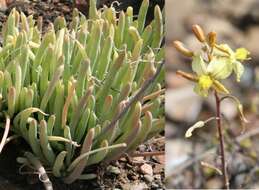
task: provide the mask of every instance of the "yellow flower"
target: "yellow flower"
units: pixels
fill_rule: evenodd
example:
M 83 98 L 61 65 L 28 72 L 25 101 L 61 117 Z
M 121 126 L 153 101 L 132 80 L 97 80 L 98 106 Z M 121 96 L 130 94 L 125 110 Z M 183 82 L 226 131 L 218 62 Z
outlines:
M 237 60 L 241 60 L 241 61 L 249 59 L 250 52 L 248 51 L 244 48 L 238 48 L 235 52 L 235 57 Z
M 201 55 L 197 54 L 193 57 L 192 68 L 193 70 L 197 75 L 198 80 L 196 81 L 197 83 L 194 89 L 195 92 L 201 96 L 206 97 L 208 96 L 208 91 L 209 93 L 210 88 L 212 88 L 218 92 L 227 94 L 230 92 L 217 80 L 221 80 L 226 78 L 230 75 L 232 71 L 232 67 L 229 67 L 230 63 L 228 63 L 228 60 L 220 58 L 213 58 L 210 63 L 205 63 Z
M 233 70 L 236 75 L 236 79 L 239 83 L 241 77 L 244 72 L 244 67 L 240 61 L 243 61 L 249 59 L 250 52 L 244 48 L 237 48 L 235 52 L 226 44 L 215 45 L 216 48 L 213 53 L 214 56 L 221 59 L 226 61 L 227 63 L 228 61 L 228 66 L 232 73 Z
M 242 61 L 249 59 L 249 52 L 244 48 L 239 48 L 234 51 L 226 44 L 216 44 L 215 38 L 215 34 L 211 32 L 211 39 L 202 49 L 202 50 L 195 53 L 193 52 L 189 53 L 189 50 L 184 49 L 182 44 L 177 41 L 174 43 L 177 50 L 183 53 L 187 54 L 188 51 L 188 57 L 192 57 L 192 69 L 195 74 L 186 73 L 179 70 L 177 73 L 187 79 L 192 81 L 196 83 L 194 90 L 196 93 L 204 97 L 208 96 L 209 90 L 214 89 L 217 93 L 230 94 L 226 87 L 219 81 L 227 78 L 234 72 L 236 76 L 236 80 L 239 82 L 241 77 L 244 72 L 244 67 L 241 62 Z M 194 32 L 196 35 L 200 34 L 200 28 L 196 26 Z M 198 36 L 199 41 L 204 42 L 204 40 Z
M 201 75 L 199 78 L 199 79 L 198 83 L 201 88 L 205 90 L 208 90 L 211 86 L 213 83 L 213 82 L 210 77 L 211 76 L 205 75 Z
M 199 75 L 198 81 L 194 89 L 195 92 L 200 95 L 206 97 L 208 96 L 208 92 L 213 83 L 213 81 L 209 75 L 201 75 L 200 77 Z

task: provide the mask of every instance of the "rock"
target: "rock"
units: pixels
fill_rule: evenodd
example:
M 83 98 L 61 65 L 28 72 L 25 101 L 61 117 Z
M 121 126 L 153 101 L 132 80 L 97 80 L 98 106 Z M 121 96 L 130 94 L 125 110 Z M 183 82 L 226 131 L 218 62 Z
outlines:
M 173 44 L 173 40 L 170 40 L 166 42 L 165 55 L 166 65 L 165 63 L 166 69 L 166 74 L 165 78 L 166 78 L 166 83 L 170 85 L 170 84 L 171 81 L 173 85 L 174 80 L 170 80 L 170 82 L 167 78 L 168 77 L 169 75 L 169 78 L 171 73 L 175 74 L 175 71 L 178 69 L 182 69 L 183 67 L 183 63 L 186 59 L 187 58 L 186 57 L 179 53 L 175 48 Z M 180 77 L 173 75 L 174 78 L 178 77 L 179 79 Z M 181 38 L 177 39 L 175 40 L 181 40 L 179 39 Z M 187 82 L 185 79 L 185 83 Z M 187 60 L 191 60 L 189 59 L 187 59 Z M 170 87 L 172 86 L 168 86 Z M 189 67 L 189 64 L 188 65 Z
M 143 163 L 144 161 L 144 157 L 134 157 L 132 161 L 134 162 L 132 163 Z
M 207 180 L 207 181 L 205 185 L 205 188 L 212 189 L 221 189 L 223 187 L 223 183 L 221 179 L 219 178 L 214 178 Z
M 253 189 L 259 189 L 259 182 L 257 182 L 253 184 L 248 188 Z
M 171 122 L 167 121 L 165 124 L 165 132 L 166 130 L 165 136 L 166 138 L 170 138 L 173 137 L 173 136 L 178 134 L 179 133 L 178 128 L 178 126 Z
M 254 26 L 252 27 L 247 31 L 246 36 L 247 36 L 246 43 L 246 47 L 251 53 L 251 57 L 258 59 L 259 59 L 259 43 L 257 43 L 259 38 L 259 26 Z
M 169 40 L 182 38 L 186 33 L 186 31 L 183 24 L 184 20 L 188 14 L 185 14 L 192 12 L 192 10 L 196 7 L 194 1 L 181 1 L 181 3 L 180 4 L 178 0 L 170 0 L 166 1 L 165 11 L 166 13 L 166 30 L 167 28 L 166 34 L 166 38 Z
M 126 166 L 127 168 L 132 169 L 133 167 L 131 164 L 127 163 Z
M 189 186 L 185 186 L 185 183 L 188 183 L 188 179 L 187 181 L 184 175 L 177 175 L 170 178 L 167 178 L 166 181 L 166 185 L 167 189 L 190 189 Z
M 155 175 L 154 174 L 154 179 L 159 180 L 161 180 L 161 175 L 159 174 Z
M 144 163 L 146 164 L 144 164 L 140 166 L 140 170 L 143 174 L 147 174 L 151 176 L 153 176 L 153 169 L 151 165 Z
M 254 68 L 248 66 L 249 62 L 250 62 L 252 61 L 248 61 L 248 64 L 245 65 L 245 69 L 244 73 L 241 78 L 240 85 L 244 88 L 245 88 L 249 89 L 254 82 L 254 78 L 256 77 L 256 70 L 258 69 Z M 256 80 L 255 84 L 256 82 L 255 86 L 259 84 Z
M 158 190 L 159 186 L 157 183 L 153 182 L 151 186 L 152 188 Z
M 146 149 L 146 145 L 142 144 L 141 146 L 140 144 L 138 148 L 140 152 L 144 152 Z
M 1 11 L 3 12 L 7 10 L 7 4 L 6 0 L 0 0 L 0 11 Z
M 243 154 L 237 153 L 233 153 L 235 154 L 231 155 L 231 162 L 228 163 L 228 170 L 231 175 L 234 175 L 238 173 L 241 173 L 242 171 L 249 170 L 249 168 L 253 168 L 254 162 L 248 157 L 241 155 Z
M 176 167 L 184 162 L 189 158 L 189 154 L 193 152 L 192 147 L 192 145 L 190 141 L 184 140 L 184 138 L 176 138 L 173 140 L 169 140 L 169 138 L 166 142 L 166 147 L 165 164 L 165 176 L 171 176 L 172 174 L 172 172 L 174 172 Z
M 259 15 L 258 10 L 259 6 L 259 2 L 255 0 L 254 5 L 253 3 L 253 7 L 252 5 L 251 8 L 248 13 L 251 14 L 252 18 L 258 22 L 259 20 Z
M 166 74 L 165 79 L 166 83 L 168 88 L 166 89 L 174 88 L 174 89 L 183 87 L 184 86 L 189 85 L 189 81 L 175 74 L 177 73 L 168 71 Z M 174 57 L 178 57 L 176 54 Z M 181 68 L 180 67 L 180 64 L 179 67 L 177 69 Z M 176 66 L 175 62 L 174 65 L 175 66 Z M 176 60 L 174 59 L 173 59 L 174 61 Z M 178 63 L 181 64 L 181 62 Z M 167 67 L 169 67 L 168 64 Z
M 240 19 L 250 12 L 253 7 L 258 9 L 258 1 L 256 0 L 229 0 L 224 2 L 224 3 L 220 0 L 215 0 L 213 8 L 217 11 L 218 11 L 220 15 L 225 15 L 231 17 L 235 19 Z M 236 6 L 233 6 L 234 5 Z
M 154 159 L 159 163 L 162 165 L 166 164 L 165 163 L 165 155 L 156 155 L 158 156 L 154 156 Z
M 165 164 L 155 164 L 155 166 L 153 170 L 153 173 L 156 174 L 160 174 L 162 171 L 163 173 L 163 171 Z
M 146 174 L 147 175 L 144 175 L 145 180 L 150 183 L 154 180 L 154 177 L 150 175 Z
M 235 179 L 234 182 L 236 187 L 241 189 L 245 186 L 243 186 L 246 182 L 246 180 L 247 174 L 240 174 L 236 176 L 235 175 Z
M 196 121 L 198 115 L 199 115 L 201 108 L 202 104 L 202 100 L 193 90 L 193 85 L 187 85 L 183 87 L 175 89 L 168 89 L 166 92 L 165 97 L 166 101 L 165 108 L 166 113 L 169 118 L 177 121 L 192 122 Z
M 165 187 L 165 185 L 163 181 L 154 181 L 156 182 L 152 182 L 151 187 L 151 189 L 160 190 L 168 189 Z
M 148 189 L 148 186 L 144 183 L 140 183 L 138 184 L 126 184 L 122 185 L 122 189 L 125 190 L 144 190 Z
M 119 160 L 123 162 L 127 162 L 127 159 L 124 157 L 120 158 Z
M 223 101 L 222 100 L 221 107 L 221 112 L 226 118 L 231 120 L 232 119 L 238 114 L 237 106 L 233 100 L 228 98 Z M 215 113 L 216 111 L 215 97 L 212 94 L 206 101 L 210 107 Z
M 118 175 L 121 173 L 120 169 L 117 167 L 111 166 L 111 165 L 107 167 L 107 171 L 110 173 Z

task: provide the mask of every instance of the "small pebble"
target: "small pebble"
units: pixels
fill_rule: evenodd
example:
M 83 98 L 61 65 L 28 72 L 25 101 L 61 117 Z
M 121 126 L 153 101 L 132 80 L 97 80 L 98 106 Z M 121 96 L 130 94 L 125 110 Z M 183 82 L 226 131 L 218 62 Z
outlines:
M 159 186 L 157 183 L 152 183 L 151 187 L 156 189 L 160 187 Z
M 161 175 L 154 175 L 154 178 L 158 180 L 161 180 Z
M 153 176 L 151 176 L 147 174 L 145 176 L 144 174 L 144 178 L 147 182 L 151 183 L 154 179 Z
M 111 166 L 111 165 L 107 167 L 107 171 L 110 173 L 118 175 L 121 173 L 120 169 L 117 167 Z
M 151 165 L 144 163 L 146 164 L 141 165 L 140 169 L 143 174 L 149 174 L 149 175 L 153 176 L 153 170 Z

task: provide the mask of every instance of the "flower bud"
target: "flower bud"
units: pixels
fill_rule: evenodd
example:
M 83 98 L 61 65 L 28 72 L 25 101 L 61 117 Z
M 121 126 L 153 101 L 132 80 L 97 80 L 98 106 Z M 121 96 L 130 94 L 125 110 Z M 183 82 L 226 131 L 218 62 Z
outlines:
M 205 42 L 206 41 L 206 37 L 205 37 L 203 29 L 198 25 L 193 25 L 192 28 L 192 30 L 196 37 L 200 42 Z
M 174 41 L 173 44 L 174 46 L 179 52 L 188 57 L 191 57 L 195 54 L 193 52 L 184 47 L 183 43 L 179 41 Z
M 195 82 L 198 82 L 198 78 L 195 76 L 189 73 L 184 72 L 180 70 L 176 71 L 176 74 L 182 76 L 182 77 L 187 79 L 188 80 Z
M 205 126 L 205 122 L 203 121 L 199 121 L 196 123 L 187 130 L 185 134 L 185 137 L 188 138 L 192 136 L 192 133 L 195 129 L 200 128 Z
M 249 122 L 246 118 L 244 114 L 243 106 L 240 102 L 237 107 L 238 107 L 238 109 L 240 116 L 241 120 L 246 123 L 250 123 Z
M 208 42 L 211 47 L 214 47 L 216 43 L 216 32 L 210 32 L 208 35 Z

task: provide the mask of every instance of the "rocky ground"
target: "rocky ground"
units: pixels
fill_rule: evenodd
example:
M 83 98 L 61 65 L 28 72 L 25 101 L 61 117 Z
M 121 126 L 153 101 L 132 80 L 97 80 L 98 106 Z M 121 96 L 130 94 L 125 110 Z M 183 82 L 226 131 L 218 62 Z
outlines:
M 50 176 L 54 190 L 75 190 L 73 189 L 81 190 L 90 189 L 95 190 L 110 189 L 137 190 L 150 189 L 159 190 L 165 189 L 164 182 L 164 167 L 165 163 L 164 156 L 159 153 L 164 152 L 164 146 L 165 142 L 163 137 L 156 137 L 158 138 L 152 139 L 143 145 L 140 145 L 135 155 L 121 157 L 120 159 L 109 164 L 97 165 L 87 169 L 85 172 L 96 174 L 97 178 L 87 181 L 79 180 L 70 185 L 66 185 L 59 180 Z M 22 155 L 22 152 L 15 147 L 23 147 L 23 151 L 26 147 L 21 141 L 14 141 L 5 147 L 5 151 L 0 158 L 0 190 L 45 190 L 37 174 L 23 168 L 16 161 L 16 157 Z M 158 155 L 148 154 L 151 152 L 159 152 Z
M 217 131 L 213 123 L 209 127 L 199 130 L 191 139 L 185 139 L 184 135 L 187 128 L 194 123 L 199 120 L 213 116 L 215 110 L 215 106 L 213 96 L 205 100 L 197 96 L 193 91 L 193 84 L 175 75 L 175 70 L 180 69 L 186 71 L 190 71 L 190 60 L 184 58 L 177 53 L 172 45 L 172 40 L 182 40 L 188 47 L 197 48 L 197 43 L 191 31 L 192 24 L 199 24 L 208 32 L 213 30 L 217 32 L 219 41 L 229 43 L 234 49 L 241 46 L 248 49 L 251 53 L 251 60 L 245 64 L 246 71 L 240 84 L 233 83 L 234 77 L 225 83 L 233 94 L 238 97 L 245 107 L 245 114 L 251 123 L 245 124 L 241 123 L 235 105 L 230 101 L 226 101 L 222 106 L 222 110 L 224 117 L 224 124 L 226 136 L 227 162 L 229 170 L 231 188 L 259 188 L 258 174 L 259 154 L 258 144 L 259 128 L 259 58 L 259 16 L 258 12 L 259 8 L 259 1 L 255 0 L 228 0 L 224 1 L 216 0 L 204 0 L 188 1 L 166 0 L 166 21 L 167 29 L 166 42 L 167 46 L 166 55 L 166 66 L 167 70 L 166 81 L 167 86 L 166 99 L 166 114 L 167 118 L 166 133 L 166 182 L 168 188 L 222 188 L 222 183 L 221 176 L 214 170 L 209 167 L 204 166 L 204 161 L 220 169 L 220 160 L 218 150 Z
M 152 139 L 145 144 L 140 146 L 135 155 L 122 157 L 121 159 L 108 165 L 98 165 L 91 168 L 85 172 L 91 172 L 97 174 L 97 178 L 87 181 L 78 181 L 70 185 L 66 185 L 57 179 L 51 178 L 55 190 L 90 189 L 94 190 L 109 189 L 139 190 L 146 189 L 152 189 L 156 190 L 161 189 L 165 189 L 164 182 L 164 167 L 165 163 L 163 154 L 165 141 L 162 135 Z M 20 165 L 16 162 L 15 158 L 24 154 L 16 147 L 21 147 L 26 148 L 23 142 L 18 141 L 14 141 L 5 148 L 4 152 L 0 157 L 0 190 L 36 190 L 44 189 L 42 184 L 39 179 L 38 175 L 23 169 L 19 170 Z M 36 1 L 20 0 L 18 1 L 8 1 L 6 8 L 0 7 L 0 29 L 6 20 L 8 14 L 14 7 L 28 15 L 32 14 L 36 18 L 40 16 L 43 17 L 44 27 L 47 27 L 49 23 L 53 21 L 58 16 L 63 16 L 70 22 L 72 11 L 75 5 L 69 0 Z M 151 11 L 156 1 L 163 7 L 163 0 L 154 0 L 151 5 Z M 101 7 L 105 2 L 109 5 L 112 1 L 101 0 L 99 6 Z M 85 5 L 79 4 L 75 6 L 79 9 L 86 9 Z M 148 154 L 155 151 L 159 155 Z M 121 4 L 123 10 L 127 4 Z M 152 14 L 150 14 L 148 19 L 152 19 Z M 137 8 L 138 4 L 132 4 Z

